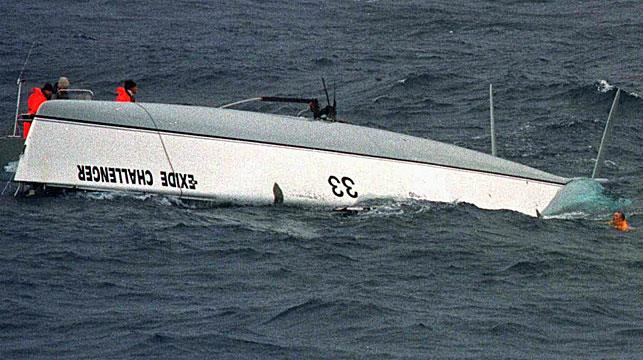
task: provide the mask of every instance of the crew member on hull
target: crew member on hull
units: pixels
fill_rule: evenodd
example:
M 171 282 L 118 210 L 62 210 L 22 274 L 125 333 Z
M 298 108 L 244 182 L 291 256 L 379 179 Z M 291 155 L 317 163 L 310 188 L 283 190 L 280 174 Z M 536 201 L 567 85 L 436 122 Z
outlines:
M 138 89 L 136 83 L 132 80 L 125 80 L 122 87 L 118 87 L 116 90 L 117 96 L 115 101 L 120 102 L 135 102 L 134 94 L 135 96 Z
M 70 83 L 69 79 L 67 77 L 61 76 L 58 81 L 54 84 L 54 88 L 55 92 L 53 98 L 56 99 L 69 99 L 69 97 L 67 91 L 69 89 Z
M 28 114 L 32 117 L 36 114 L 40 106 L 46 101 L 51 99 L 53 92 L 53 87 L 50 83 L 46 83 L 40 88 L 36 87 L 32 89 L 32 92 L 28 99 Z M 23 124 L 23 138 L 27 138 L 28 133 L 30 129 L 31 123 L 30 121 L 24 121 Z

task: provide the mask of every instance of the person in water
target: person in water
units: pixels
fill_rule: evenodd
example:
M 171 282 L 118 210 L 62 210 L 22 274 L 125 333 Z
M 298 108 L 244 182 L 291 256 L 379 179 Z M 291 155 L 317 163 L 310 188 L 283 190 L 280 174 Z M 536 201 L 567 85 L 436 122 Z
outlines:
M 41 105 L 48 100 L 50 100 L 54 91 L 53 87 L 50 83 L 46 83 L 40 88 L 36 87 L 32 89 L 32 92 L 28 99 L 28 114 L 32 117 L 36 114 Z M 31 123 L 30 121 L 23 121 L 23 138 L 27 139 L 26 138 L 30 129 Z
M 116 90 L 117 94 L 115 101 L 120 102 L 135 102 L 135 96 L 138 90 L 137 85 L 133 80 L 125 80 L 122 87 L 118 87 Z
M 620 231 L 625 231 L 623 232 L 630 231 L 630 228 L 631 229 L 625 217 L 624 213 L 620 211 L 616 211 L 613 215 L 610 224 L 612 226 L 616 229 Z

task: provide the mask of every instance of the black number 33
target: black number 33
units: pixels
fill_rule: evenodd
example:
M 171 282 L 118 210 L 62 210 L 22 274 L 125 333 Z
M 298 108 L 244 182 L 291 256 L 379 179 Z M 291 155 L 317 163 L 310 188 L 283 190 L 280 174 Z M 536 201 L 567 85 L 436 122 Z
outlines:
M 354 181 L 348 177 L 342 177 L 341 181 L 335 176 L 330 176 L 328 179 L 328 183 L 331 185 L 333 194 L 338 197 L 343 197 L 345 192 L 350 198 L 358 198 L 358 193 L 352 189 L 355 185 Z

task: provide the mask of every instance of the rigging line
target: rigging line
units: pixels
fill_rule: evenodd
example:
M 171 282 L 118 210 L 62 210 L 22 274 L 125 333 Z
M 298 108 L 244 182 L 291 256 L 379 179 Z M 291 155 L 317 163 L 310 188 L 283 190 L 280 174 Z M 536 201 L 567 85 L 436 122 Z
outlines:
M 158 135 L 164 152 L 167 160 L 171 169 L 173 173 L 176 173 L 174 169 L 173 165 L 170 159 L 166 146 L 164 142 L 158 126 L 151 115 L 147 110 L 147 109 L 138 103 L 134 103 L 146 113 L 154 125 L 156 129 Z M 184 196 L 183 195 L 183 191 L 179 186 L 180 197 Z
M 21 183 L 19 183 L 14 194 L 14 197 L 16 197 L 19 193 L 22 188 L 23 184 Z
M 33 41 L 27 56 L 24 63 L 21 71 L 18 78 L 18 82 L 22 79 L 22 75 L 23 75 L 25 69 L 31 54 L 36 44 L 36 41 Z
M 0 194 L 0 195 L 4 195 L 4 194 L 8 187 L 11 182 L 11 180 L 8 180 L 6 183 L 6 184 L 4 188 Z
M 15 170 L 12 175 L 10 180 L 7 180 L 7 182 L 4 188 L 0 194 L 0 196 L 4 194 L 11 182 L 13 182 L 15 178 L 16 172 L 15 174 Z M 20 187 L 21 186 L 17 187 L 20 188 Z

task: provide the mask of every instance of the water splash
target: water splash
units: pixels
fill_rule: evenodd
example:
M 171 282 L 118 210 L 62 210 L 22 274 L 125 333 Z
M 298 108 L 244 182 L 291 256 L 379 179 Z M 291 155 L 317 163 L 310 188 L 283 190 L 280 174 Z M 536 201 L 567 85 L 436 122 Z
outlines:
M 598 80 L 597 84 L 597 88 L 599 92 L 605 93 L 610 91 L 614 89 L 614 86 L 610 84 L 605 80 Z
M 12 161 L 14 162 L 10 162 L 5 166 L 4 167 L 4 171 L 8 173 L 15 173 L 17 169 L 18 165 L 18 161 Z
M 596 84 L 597 88 L 598 91 L 602 93 L 606 93 L 611 91 L 615 89 L 614 85 L 609 84 L 609 82 L 605 80 L 597 80 Z M 626 94 L 636 98 L 643 98 L 643 96 L 640 94 L 633 91 L 626 91 L 626 90 L 622 88 L 620 89 L 626 93 Z
M 631 204 L 631 201 L 626 199 L 613 199 L 605 193 L 605 188 L 597 181 L 587 178 L 580 178 L 570 182 L 562 189 L 558 193 L 542 214 L 546 218 L 580 218 L 599 216 L 603 216 L 617 210 L 623 209 Z

